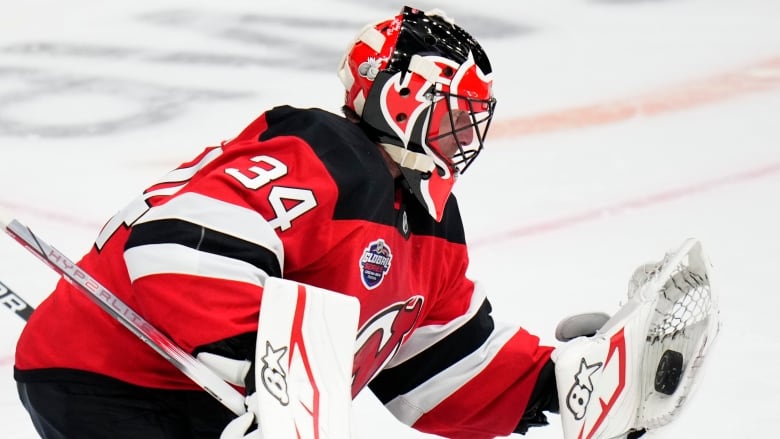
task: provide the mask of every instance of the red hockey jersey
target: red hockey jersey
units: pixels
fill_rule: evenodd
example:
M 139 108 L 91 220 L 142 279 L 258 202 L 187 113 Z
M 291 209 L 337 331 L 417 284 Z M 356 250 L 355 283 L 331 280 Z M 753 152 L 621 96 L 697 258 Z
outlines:
M 398 418 L 420 430 L 450 437 L 486 438 L 509 434 L 518 424 L 542 366 L 548 360 L 552 348 L 539 346 L 538 339 L 517 326 L 495 324 L 490 315 L 490 304 L 466 274 L 468 255 L 456 199 L 451 195 L 441 222 L 435 222 L 416 199 L 391 175 L 380 151 L 355 124 L 322 110 L 278 107 L 262 115 L 233 140 L 209 149 L 168 174 L 110 220 L 100 233 L 92 249 L 79 264 L 185 350 L 194 353 L 205 351 L 254 361 L 254 338 L 265 279 L 269 276 L 283 277 L 357 297 L 362 305 L 353 372 L 353 396 L 367 385 Z M 72 369 L 106 375 L 139 386 L 170 389 L 198 389 L 184 375 L 64 281 L 34 312 L 18 343 L 15 374 L 20 381 Z

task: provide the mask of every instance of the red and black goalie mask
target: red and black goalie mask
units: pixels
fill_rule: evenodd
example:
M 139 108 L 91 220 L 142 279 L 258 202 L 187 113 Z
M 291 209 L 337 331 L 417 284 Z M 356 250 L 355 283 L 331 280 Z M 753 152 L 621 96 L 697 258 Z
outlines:
M 470 165 L 482 150 L 495 106 L 492 90 L 492 68 L 482 48 L 471 36 L 439 12 L 425 12 L 407 7 L 398 16 L 364 28 L 345 56 L 339 74 L 346 87 L 345 104 L 361 117 L 361 124 L 370 137 L 385 148 L 399 165 L 406 182 L 434 219 L 439 221 L 455 181 Z

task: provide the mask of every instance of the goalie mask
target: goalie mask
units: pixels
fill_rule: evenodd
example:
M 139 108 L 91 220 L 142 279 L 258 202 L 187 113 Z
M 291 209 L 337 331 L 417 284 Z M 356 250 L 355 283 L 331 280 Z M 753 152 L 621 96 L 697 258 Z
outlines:
M 436 221 L 440 219 L 456 178 L 468 168 L 480 152 L 493 115 L 495 100 L 492 95 L 492 70 L 488 59 L 481 47 L 470 35 L 439 11 L 424 12 L 407 6 L 395 17 L 364 28 L 349 48 L 340 66 L 339 76 L 346 88 L 345 105 L 360 117 L 362 127 L 371 138 L 382 146 L 400 167 L 402 174 L 412 191 Z

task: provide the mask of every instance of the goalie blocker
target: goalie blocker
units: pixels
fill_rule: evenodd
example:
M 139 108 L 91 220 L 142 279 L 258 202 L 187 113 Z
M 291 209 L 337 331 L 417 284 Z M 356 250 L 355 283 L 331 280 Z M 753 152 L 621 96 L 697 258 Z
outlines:
M 643 431 L 658 428 L 673 420 L 693 390 L 702 364 L 719 330 L 717 297 L 710 286 L 710 265 L 698 241 L 690 238 L 675 252 L 669 254 L 660 262 L 643 266 L 637 269 L 630 282 L 627 302 L 594 336 L 577 338 L 561 346 L 553 353 L 559 398 L 561 419 L 565 439 L 631 438 L 640 436 Z
M 247 413 L 234 419 L 221 434 L 221 439 L 256 439 L 349 438 L 350 426 L 352 369 L 359 314 L 359 303 L 356 298 L 327 290 L 284 279 L 269 277 L 265 282 L 259 317 L 254 373 L 256 392 L 246 397 Z M 202 352 L 197 357 L 225 380 L 241 386 L 250 368 L 249 362 L 233 360 Z

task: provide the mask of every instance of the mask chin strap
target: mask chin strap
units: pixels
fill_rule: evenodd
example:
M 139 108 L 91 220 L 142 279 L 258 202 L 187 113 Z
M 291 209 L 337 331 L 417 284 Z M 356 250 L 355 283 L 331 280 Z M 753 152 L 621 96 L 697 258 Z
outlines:
M 444 200 L 439 199 L 439 204 L 434 197 L 435 194 L 430 193 L 429 182 L 430 175 L 437 169 L 434 160 L 429 156 L 425 154 L 414 152 L 398 146 L 384 143 L 379 143 L 384 149 L 393 161 L 399 164 L 401 173 L 404 177 L 402 181 L 405 186 L 420 202 L 437 222 L 442 219 L 444 205 L 443 203 L 449 195 L 452 182 L 449 187 L 439 188 L 439 196 L 446 195 Z M 446 194 L 442 192 L 446 190 Z
M 435 164 L 432 158 L 425 154 L 414 152 L 398 146 L 384 143 L 380 143 L 380 144 L 388 154 L 392 160 L 404 168 L 422 172 L 433 172 L 435 169 Z

